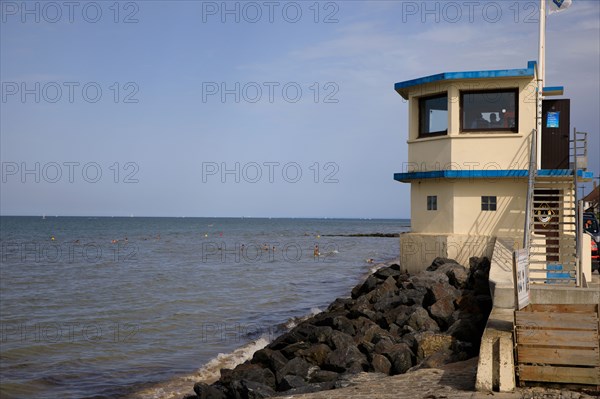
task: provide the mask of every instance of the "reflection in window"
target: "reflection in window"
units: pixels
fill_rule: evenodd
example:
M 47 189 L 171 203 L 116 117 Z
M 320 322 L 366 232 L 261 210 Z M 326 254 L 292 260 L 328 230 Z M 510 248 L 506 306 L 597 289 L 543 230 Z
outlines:
M 474 131 L 505 131 L 518 132 L 518 91 L 515 89 L 503 89 L 505 90 L 462 92 L 461 93 L 461 131 L 465 132 Z
M 448 124 L 448 103 L 447 94 L 443 94 L 430 97 L 419 98 L 419 137 L 424 137 L 436 135 L 443 135 L 447 134 Z

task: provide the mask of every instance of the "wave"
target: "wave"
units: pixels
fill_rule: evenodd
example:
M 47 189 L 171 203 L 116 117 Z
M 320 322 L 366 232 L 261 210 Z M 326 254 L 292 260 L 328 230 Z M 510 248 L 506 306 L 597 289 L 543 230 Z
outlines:
M 193 385 L 197 382 L 202 382 L 210 384 L 218 380 L 220 376 L 220 370 L 224 368 L 232 369 L 238 365 L 252 358 L 253 354 L 257 351 L 265 347 L 269 342 L 267 338 L 262 337 L 252 341 L 230 353 L 220 353 L 195 372 L 191 374 L 177 377 L 170 380 L 139 391 L 127 397 L 130 399 L 179 399 L 186 395 L 193 395 Z

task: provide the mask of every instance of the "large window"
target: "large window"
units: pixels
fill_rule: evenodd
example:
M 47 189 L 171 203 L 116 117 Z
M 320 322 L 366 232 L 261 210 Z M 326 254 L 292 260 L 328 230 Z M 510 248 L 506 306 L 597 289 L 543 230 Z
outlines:
M 447 134 L 448 126 L 448 101 L 447 94 L 443 94 L 429 97 L 424 97 L 419 99 L 419 137 L 426 137 L 438 135 L 443 135 Z
M 461 131 L 465 132 L 486 131 L 503 131 L 518 132 L 518 89 L 499 89 L 497 90 L 475 91 L 467 91 L 461 92 L 460 98 L 461 116 Z

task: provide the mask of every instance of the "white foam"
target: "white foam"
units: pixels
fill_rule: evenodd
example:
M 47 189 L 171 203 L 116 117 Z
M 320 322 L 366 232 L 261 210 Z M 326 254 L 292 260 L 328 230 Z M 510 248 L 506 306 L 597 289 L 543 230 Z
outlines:
M 193 395 L 193 385 L 197 382 L 202 382 L 211 384 L 219 379 L 221 368 L 227 368 L 232 369 L 246 361 L 252 358 L 253 354 L 257 351 L 265 347 L 269 342 L 264 336 L 260 338 L 232 351 L 234 352 L 223 354 L 222 352 L 212 359 L 194 373 L 189 375 L 181 376 L 145 389 L 128 396 L 129 399 L 179 399 L 186 395 Z

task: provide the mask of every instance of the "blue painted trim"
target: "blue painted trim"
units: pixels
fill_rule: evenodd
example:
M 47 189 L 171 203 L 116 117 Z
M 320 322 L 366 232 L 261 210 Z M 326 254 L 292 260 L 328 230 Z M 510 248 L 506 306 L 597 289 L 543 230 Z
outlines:
M 524 178 L 528 177 L 528 170 L 446 170 L 419 172 L 395 173 L 394 180 L 402 182 L 409 182 L 415 180 L 438 179 L 469 179 L 496 178 L 500 179 L 505 178 Z M 542 177 L 561 176 L 573 176 L 573 171 L 569 169 L 544 169 L 537 171 L 537 175 Z M 576 175 L 585 179 L 593 177 L 593 173 L 588 171 L 578 170 Z
M 534 77 L 536 66 L 536 61 L 529 61 L 526 69 L 509 69 L 499 70 L 477 71 L 455 72 L 446 72 L 396 83 L 394 87 L 396 91 L 406 99 L 408 98 L 408 93 L 404 89 L 437 81 L 467 79 L 493 78 L 508 77 Z

